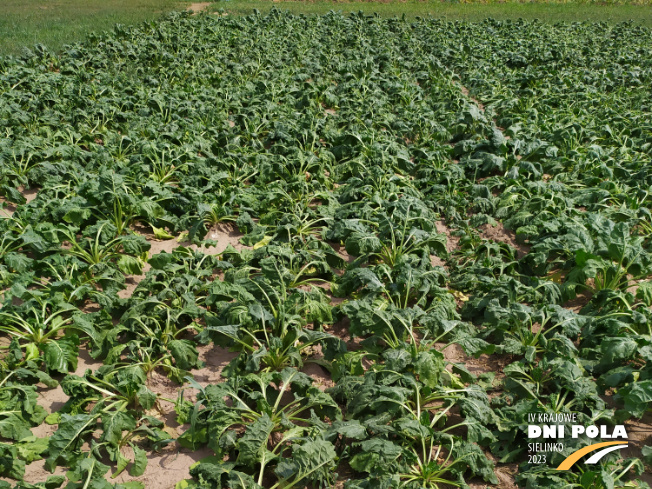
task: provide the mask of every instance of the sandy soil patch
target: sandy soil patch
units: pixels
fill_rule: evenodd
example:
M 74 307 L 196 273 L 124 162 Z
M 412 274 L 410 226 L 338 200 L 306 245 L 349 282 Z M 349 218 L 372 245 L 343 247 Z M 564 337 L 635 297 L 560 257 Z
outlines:
M 578 314 L 580 313 L 581 309 L 589 303 L 593 295 L 590 290 L 585 290 L 578 293 L 575 298 L 565 303 L 563 306 L 564 307 Z
M 337 243 L 331 242 L 327 242 L 333 249 L 346 263 L 351 264 L 356 258 L 347 252 L 344 245 Z
M 54 388 L 49 388 L 41 384 L 37 385 L 38 401 L 39 405 L 43 406 L 49 414 L 59 411 L 67 401 L 68 397 L 63 391 L 60 385 Z M 46 480 L 48 476 L 52 475 L 49 471 L 45 470 L 45 460 L 39 460 L 33 462 L 26 466 L 25 471 L 24 480 L 29 483 L 35 484 Z M 104 364 L 103 363 L 90 357 L 87 345 L 80 345 L 77 368 L 74 372 L 75 375 L 82 376 L 87 369 L 95 370 Z M 57 425 L 50 425 L 44 423 L 31 429 L 32 433 L 38 438 L 48 437 L 54 434 L 58 427 Z M 66 469 L 62 467 L 58 466 L 55 470 L 54 475 L 65 475 Z
M 445 360 L 451 363 L 464 365 L 469 371 L 475 375 L 492 372 L 496 374 L 496 379 L 500 379 L 504 378 L 503 370 L 511 361 L 508 355 L 500 355 L 494 354 L 490 355 L 482 354 L 477 359 L 467 355 L 461 346 L 453 344 L 442 350 L 446 344 L 444 343 L 436 343 L 437 349 L 443 353 Z
M 431 255 L 430 258 L 431 265 L 434 267 L 442 267 L 446 269 L 448 269 L 447 264 L 446 266 L 446 261 L 434 255 Z
M 439 221 L 436 221 L 435 224 L 436 231 L 439 233 L 445 234 L 446 238 L 446 250 L 450 253 L 456 251 L 459 247 L 459 243 L 460 237 L 452 235 L 452 231 L 446 224 L 443 220 Z
M 12 217 L 18 206 L 16 204 L 9 202 L 3 197 L 0 196 L 0 218 L 5 217 Z M 26 204 L 34 200 L 38 194 L 39 188 L 35 187 L 25 190 L 24 187 L 19 187 L 18 189 L 22 196 L 26 199 Z
M 469 90 L 464 86 L 459 83 L 455 82 L 455 84 L 459 87 L 462 94 L 470 100 L 476 105 L 477 105 L 481 112 L 485 112 L 485 107 L 480 101 L 475 98 L 471 96 Z
M 301 371 L 311 377 L 314 381 L 313 385 L 317 387 L 319 390 L 324 391 L 329 388 L 333 387 L 335 384 L 332 380 L 330 373 L 324 368 L 318 364 L 307 361 Z
M 517 259 L 523 258 L 530 250 L 531 246 L 530 245 L 518 243 L 516 240 L 514 232 L 506 229 L 502 223 L 498 223 L 497 225 L 493 226 L 490 224 L 481 225 L 479 229 L 480 235 L 483 239 L 491 239 L 491 240 L 508 244 L 517 250 Z
M 641 450 L 644 446 L 648 446 L 652 445 L 652 413 L 647 413 L 639 420 L 632 418 L 626 422 L 626 429 L 628 436 L 629 447 L 619 451 L 623 458 L 633 457 L 642 458 Z M 652 473 L 648 470 L 637 477 L 648 484 L 652 484 Z
M 144 484 L 145 488 L 168 489 L 173 489 L 178 481 L 191 478 L 189 472 L 189 467 L 198 461 L 214 454 L 211 450 L 205 447 L 192 451 L 192 450 L 180 447 L 177 443 L 172 443 L 161 449 L 160 453 L 152 452 L 148 452 L 148 464 L 143 475 L 138 477 L 131 477 L 126 470 L 114 479 L 107 479 L 113 482 L 122 483 L 134 481 L 138 481 Z M 125 450 L 125 455 L 130 456 L 127 450 Z
M 178 481 L 190 477 L 188 469 L 195 462 L 213 454 L 208 447 L 193 451 L 183 448 L 174 442 L 162 448 L 159 452 L 149 452 L 148 457 L 148 465 L 144 475 L 132 478 L 126 471 L 111 481 L 118 482 L 140 481 L 148 488 L 173 488 Z M 237 354 L 212 344 L 207 346 L 199 346 L 200 359 L 206 363 L 205 367 L 192 371 L 193 376 L 202 386 L 223 381 L 220 375 L 222 370 Z M 161 397 L 174 401 L 182 387 L 158 372 L 153 372 L 148 379 L 148 387 Z M 50 413 L 60 410 L 68 399 L 60 386 L 51 389 L 44 386 L 38 386 L 39 403 Z M 177 424 L 173 403 L 166 400 L 159 400 L 160 417 L 165 423 L 167 431 L 174 437 L 181 435 L 184 429 Z M 25 473 L 25 481 L 33 484 L 44 481 L 51 474 L 44 469 L 44 459 L 27 465 Z M 77 368 L 74 373 L 80 376 L 88 369 L 95 370 L 101 366 L 102 362 L 91 358 L 85 345 L 82 345 Z M 36 437 L 49 437 L 57 430 L 57 425 L 49 425 L 45 423 L 31 430 Z M 62 475 L 66 472 L 64 468 L 58 467 L 55 474 Z M 131 453 L 124 453 L 130 458 Z
M 238 356 L 238 352 L 233 352 L 212 343 L 208 345 L 199 345 L 197 348 L 199 352 L 199 357 L 206 365 L 200 369 L 196 369 L 192 371 L 193 376 L 198 383 L 203 386 L 219 383 L 225 381 L 221 376 L 222 370 L 235 358 Z
M 54 388 L 49 388 L 39 383 L 37 391 L 39 404 L 45 408 L 48 413 L 58 412 L 67 401 L 68 397 L 63 391 L 60 385 Z M 91 358 L 88 349 L 88 345 L 80 345 L 78 361 L 77 367 L 73 373 L 74 375 L 83 376 L 87 369 L 95 370 L 104 365 L 102 361 Z M 40 437 L 49 435 L 56 431 L 56 425 L 48 426 L 50 425 L 41 425 L 31 430 L 35 435 Z
M 189 246 L 194 249 L 198 249 L 206 254 L 213 255 L 218 255 L 221 253 L 230 245 L 239 251 L 252 248 L 241 244 L 240 240 L 244 235 L 238 231 L 236 227 L 231 223 L 219 223 L 211 228 L 208 232 L 205 239 L 216 241 L 216 245 L 205 248 L 199 248 L 195 245 Z
M 210 255 L 217 256 L 224 252 L 229 245 L 239 251 L 251 248 L 241 244 L 240 240 L 244 235 L 236 230 L 235 226 L 228 223 L 220 223 L 210 229 L 206 236 L 206 240 L 211 240 L 216 242 L 214 246 L 198 246 L 187 241 L 179 241 L 175 239 L 162 240 L 155 237 L 148 227 L 139 225 L 134 226 L 133 230 L 145 237 L 151 247 L 149 253 L 149 257 L 162 253 L 171 253 L 180 246 L 186 247 L 194 250 L 198 250 L 206 255 Z M 118 292 L 118 296 L 123 299 L 131 297 L 138 284 L 145 278 L 145 274 L 135 275 L 127 276 L 125 282 L 126 288 Z M 145 273 L 151 269 L 150 264 L 145 264 L 142 271 Z
M 192 11 L 194 16 L 195 15 L 207 9 L 211 4 L 211 2 L 195 2 L 197 3 L 192 3 L 187 9 L 187 11 Z

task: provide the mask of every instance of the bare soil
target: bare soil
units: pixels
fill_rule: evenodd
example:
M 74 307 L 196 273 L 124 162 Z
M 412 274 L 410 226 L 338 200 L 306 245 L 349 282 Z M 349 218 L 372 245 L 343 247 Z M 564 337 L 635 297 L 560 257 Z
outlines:
M 490 239 L 494 241 L 508 244 L 517 250 L 517 258 L 520 259 L 526 255 L 530 251 L 531 247 L 530 245 L 518 243 L 516 240 L 514 232 L 505 228 L 503 224 L 499 222 L 494 226 L 487 224 L 484 225 L 479 228 L 480 236 L 484 239 Z
M 477 105 L 481 112 L 485 112 L 485 107 L 480 101 L 475 98 L 471 96 L 469 90 L 465 87 L 458 83 L 456 83 L 463 95 L 473 102 L 473 103 Z
M 207 364 L 201 369 L 197 369 L 192 371 L 193 376 L 200 385 L 204 386 L 221 382 L 224 380 L 221 376 L 222 371 L 238 354 L 214 344 L 204 346 L 198 346 L 198 350 L 200 355 L 200 359 Z
M 338 244 L 340 243 L 329 242 L 328 244 L 332 247 L 335 252 L 348 264 L 352 263 L 355 259 L 355 257 L 350 255 L 349 254 L 346 250 L 344 245 Z
M 0 196 L 0 218 L 12 217 L 17 208 L 16 204 L 9 202 L 3 197 Z M 35 187 L 25 190 L 24 187 L 19 187 L 18 190 L 28 203 L 35 199 L 38 193 L 39 188 Z
M 446 246 L 447 252 L 451 253 L 455 251 L 459 248 L 459 243 L 460 237 L 452 235 L 452 231 L 443 220 L 435 222 L 435 227 L 438 233 L 442 233 L 445 234 L 447 242 Z
M 204 254 L 217 255 L 223 252 L 227 247 L 229 245 L 233 246 L 236 250 L 240 251 L 249 247 L 241 244 L 240 240 L 244 235 L 238 231 L 232 223 L 220 223 L 210 229 L 206 237 L 206 238 L 217 242 L 216 246 L 200 249 Z M 189 246 L 194 249 L 198 248 L 194 245 Z
M 197 3 L 193 3 L 186 9 L 189 11 L 193 12 L 193 16 L 207 9 L 211 4 L 211 2 L 195 2 Z
M 315 363 L 310 362 L 306 362 L 301 370 L 304 373 L 308 375 L 315 381 L 313 385 L 319 389 L 323 391 L 334 386 L 335 384 L 332 380 L 330 373 L 326 369 L 319 365 Z
M 212 451 L 206 447 L 192 450 L 181 447 L 176 443 L 172 443 L 161 449 L 159 453 L 153 452 L 148 454 L 148 464 L 144 474 L 138 477 L 131 477 L 126 470 L 115 478 L 113 482 L 122 483 L 136 481 L 142 482 L 147 489 L 151 488 L 162 489 L 174 489 L 176 483 L 184 479 L 190 479 L 189 467 L 198 461 L 209 456 L 214 455 Z M 130 449 L 127 449 L 125 455 L 130 456 Z
M 42 384 L 37 384 L 38 401 L 39 405 L 43 406 L 49 414 L 59 411 L 69 398 L 63 391 L 60 385 L 54 388 L 49 388 Z M 39 460 L 33 462 L 26 466 L 24 480 L 29 483 L 34 484 L 45 481 L 48 476 L 53 475 L 44 468 L 45 460 Z M 89 354 L 86 345 L 80 345 L 80 348 L 77 367 L 74 373 L 75 375 L 82 376 L 87 369 L 94 370 L 102 366 L 102 362 L 92 359 Z M 40 438 L 51 436 L 57 429 L 57 425 L 49 425 L 45 422 L 31 430 L 34 435 Z M 66 470 L 57 466 L 54 475 L 64 475 Z
M 434 267 L 441 267 L 447 269 L 447 266 L 446 261 L 434 255 L 431 255 L 430 258 L 431 265 Z
M 210 229 L 205 238 L 216 242 L 215 246 L 200 247 L 185 240 L 172 239 L 162 240 L 156 238 L 151 230 L 145 226 L 138 225 L 133 226 L 133 230 L 145 237 L 151 247 L 149 253 L 150 257 L 160 253 L 171 253 L 176 249 L 181 246 L 200 251 L 205 254 L 216 256 L 224 252 L 229 245 L 239 251 L 249 247 L 242 245 L 240 240 L 244 235 L 236 230 L 234 226 L 229 223 L 220 223 Z M 138 284 L 145 278 L 145 274 L 137 275 L 128 276 L 125 282 L 126 288 L 118 292 L 118 296 L 123 299 L 131 297 Z M 148 263 L 142 268 L 145 273 L 152 268 Z
M 584 306 L 588 304 L 591 299 L 593 294 L 588 289 L 577 294 L 575 299 L 574 299 L 567 302 L 562 306 L 578 314 Z

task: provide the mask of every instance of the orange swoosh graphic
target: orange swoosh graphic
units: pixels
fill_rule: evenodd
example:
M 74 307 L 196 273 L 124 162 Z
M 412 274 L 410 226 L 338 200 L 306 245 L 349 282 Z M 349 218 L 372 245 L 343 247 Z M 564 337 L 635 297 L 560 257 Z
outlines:
M 609 446 L 613 445 L 624 444 L 628 443 L 622 440 L 621 441 L 605 442 L 593 444 L 580 449 L 569 456 L 558 466 L 556 470 L 569 470 L 580 458 L 589 453 L 600 448 Z

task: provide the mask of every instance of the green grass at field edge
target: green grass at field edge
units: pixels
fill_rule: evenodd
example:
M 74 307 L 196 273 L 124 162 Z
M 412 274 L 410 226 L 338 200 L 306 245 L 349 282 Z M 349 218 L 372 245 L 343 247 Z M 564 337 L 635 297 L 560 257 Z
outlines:
M 274 7 L 297 14 L 324 14 L 331 10 L 347 12 L 362 11 L 369 14 L 376 13 L 384 17 L 403 16 L 413 18 L 419 16 L 431 16 L 451 20 L 480 21 L 487 18 L 540 20 L 544 22 L 566 22 L 583 21 L 615 23 L 633 21 L 637 24 L 652 27 L 652 7 L 643 5 L 602 5 L 582 3 L 492 3 L 488 4 L 470 3 L 452 3 L 437 1 L 373 2 L 293 1 L 274 2 L 267 0 L 232 0 L 228 1 L 215 2 L 209 10 L 216 11 L 223 9 L 231 15 L 250 14 L 255 8 L 265 13 Z
M 59 50 L 66 44 L 84 40 L 92 32 L 102 32 L 110 29 L 116 24 L 131 25 L 154 19 L 172 10 L 182 10 L 190 6 L 190 1 L 170 0 L 1 0 L 0 5 L 0 54 L 19 54 L 27 48 L 31 48 L 36 44 L 42 44 L 53 50 Z

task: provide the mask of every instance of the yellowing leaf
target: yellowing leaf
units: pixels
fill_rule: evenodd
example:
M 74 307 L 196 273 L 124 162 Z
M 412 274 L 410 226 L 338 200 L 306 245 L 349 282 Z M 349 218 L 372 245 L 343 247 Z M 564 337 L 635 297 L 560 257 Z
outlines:
M 456 299 L 462 301 L 462 302 L 466 302 L 469 300 L 469 296 L 466 295 L 459 291 L 455 290 L 449 290 L 448 292 L 452 294 Z
M 170 234 L 163 228 L 158 228 L 154 226 L 152 226 L 153 232 L 154 230 L 154 235 L 156 239 L 167 240 L 172 239 L 175 237 L 174 236 Z
M 273 237 L 271 236 L 265 236 L 264 238 L 255 244 L 254 243 L 253 250 L 261 248 L 267 245 L 272 241 Z

